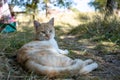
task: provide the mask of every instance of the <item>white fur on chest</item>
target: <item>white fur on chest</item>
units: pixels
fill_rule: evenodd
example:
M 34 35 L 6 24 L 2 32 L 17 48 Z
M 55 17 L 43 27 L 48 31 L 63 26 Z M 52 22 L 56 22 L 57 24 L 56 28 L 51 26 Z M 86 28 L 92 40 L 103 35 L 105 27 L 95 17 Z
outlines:
M 28 47 L 39 48 L 44 46 L 55 47 L 56 44 L 54 43 L 56 43 L 55 40 L 51 39 L 53 40 L 45 41 L 33 41 L 23 46 L 24 47 Z
M 59 54 L 58 49 L 57 51 L 58 47 L 56 41 L 53 39 L 46 41 L 33 41 L 23 46 L 23 47 L 30 48 L 32 49 L 28 50 L 29 55 L 30 54 L 34 54 L 39 51 L 46 50 L 56 54 Z

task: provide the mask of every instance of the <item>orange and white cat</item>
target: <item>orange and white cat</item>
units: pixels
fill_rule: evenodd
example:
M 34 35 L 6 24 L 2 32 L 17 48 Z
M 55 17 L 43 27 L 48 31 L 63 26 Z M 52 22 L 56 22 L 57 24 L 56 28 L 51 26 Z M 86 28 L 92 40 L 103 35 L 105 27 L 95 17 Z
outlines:
M 90 72 L 98 67 L 98 64 L 92 60 L 90 59 L 84 61 L 80 59 L 76 59 L 74 60 L 63 54 L 68 54 L 68 50 L 63 50 L 59 49 L 58 45 L 55 39 L 54 40 L 55 35 L 54 24 L 54 18 L 52 18 L 49 22 L 45 23 L 39 23 L 38 21 L 34 21 L 34 24 L 36 32 L 36 41 L 33 41 L 26 44 L 19 49 L 17 53 L 17 60 L 21 65 L 27 69 L 32 72 L 32 71 L 36 73 L 41 75 L 45 75 L 51 77 L 66 75 L 66 74 L 68 75 L 85 74 L 89 73 Z

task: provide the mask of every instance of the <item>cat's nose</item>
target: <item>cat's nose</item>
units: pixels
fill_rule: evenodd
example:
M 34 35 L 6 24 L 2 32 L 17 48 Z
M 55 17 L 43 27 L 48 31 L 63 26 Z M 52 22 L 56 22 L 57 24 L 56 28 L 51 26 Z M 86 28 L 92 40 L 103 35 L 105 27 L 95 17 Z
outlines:
M 46 39 L 49 40 L 50 39 L 50 35 L 48 34 L 46 34 Z

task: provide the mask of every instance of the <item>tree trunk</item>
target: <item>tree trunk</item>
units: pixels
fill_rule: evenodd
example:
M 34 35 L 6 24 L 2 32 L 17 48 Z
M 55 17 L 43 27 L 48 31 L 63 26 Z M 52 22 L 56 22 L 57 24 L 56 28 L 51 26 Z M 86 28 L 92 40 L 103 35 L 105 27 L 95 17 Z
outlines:
M 117 4 L 118 5 L 116 0 L 107 0 L 106 6 L 105 9 L 105 13 L 104 20 L 107 20 L 108 17 L 118 12 L 116 12 L 117 10 L 117 6 L 118 8 Z
M 35 10 L 33 10 L 32 19 L 35 20 L 35 14 L 36 14 Z
M 46 7 L 46 17 L 48 17 L 48 3 L 47 2 L 45 3 Z
M 116 9 L 116 1 L 114 0 L 107 0 L 106 7 L 106 14 L 109 15 L 113 14 L 114 12 L 115 7 Z

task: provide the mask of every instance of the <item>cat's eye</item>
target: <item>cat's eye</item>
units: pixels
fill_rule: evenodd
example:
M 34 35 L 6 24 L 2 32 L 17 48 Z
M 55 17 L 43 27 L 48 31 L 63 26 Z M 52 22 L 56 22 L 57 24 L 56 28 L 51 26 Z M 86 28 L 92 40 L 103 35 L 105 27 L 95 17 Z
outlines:
M 40 31 L 44 34 L 45 34 L 45 31 Z
M 50 33 L 52 33 L 52 30 L 50 30 Z

